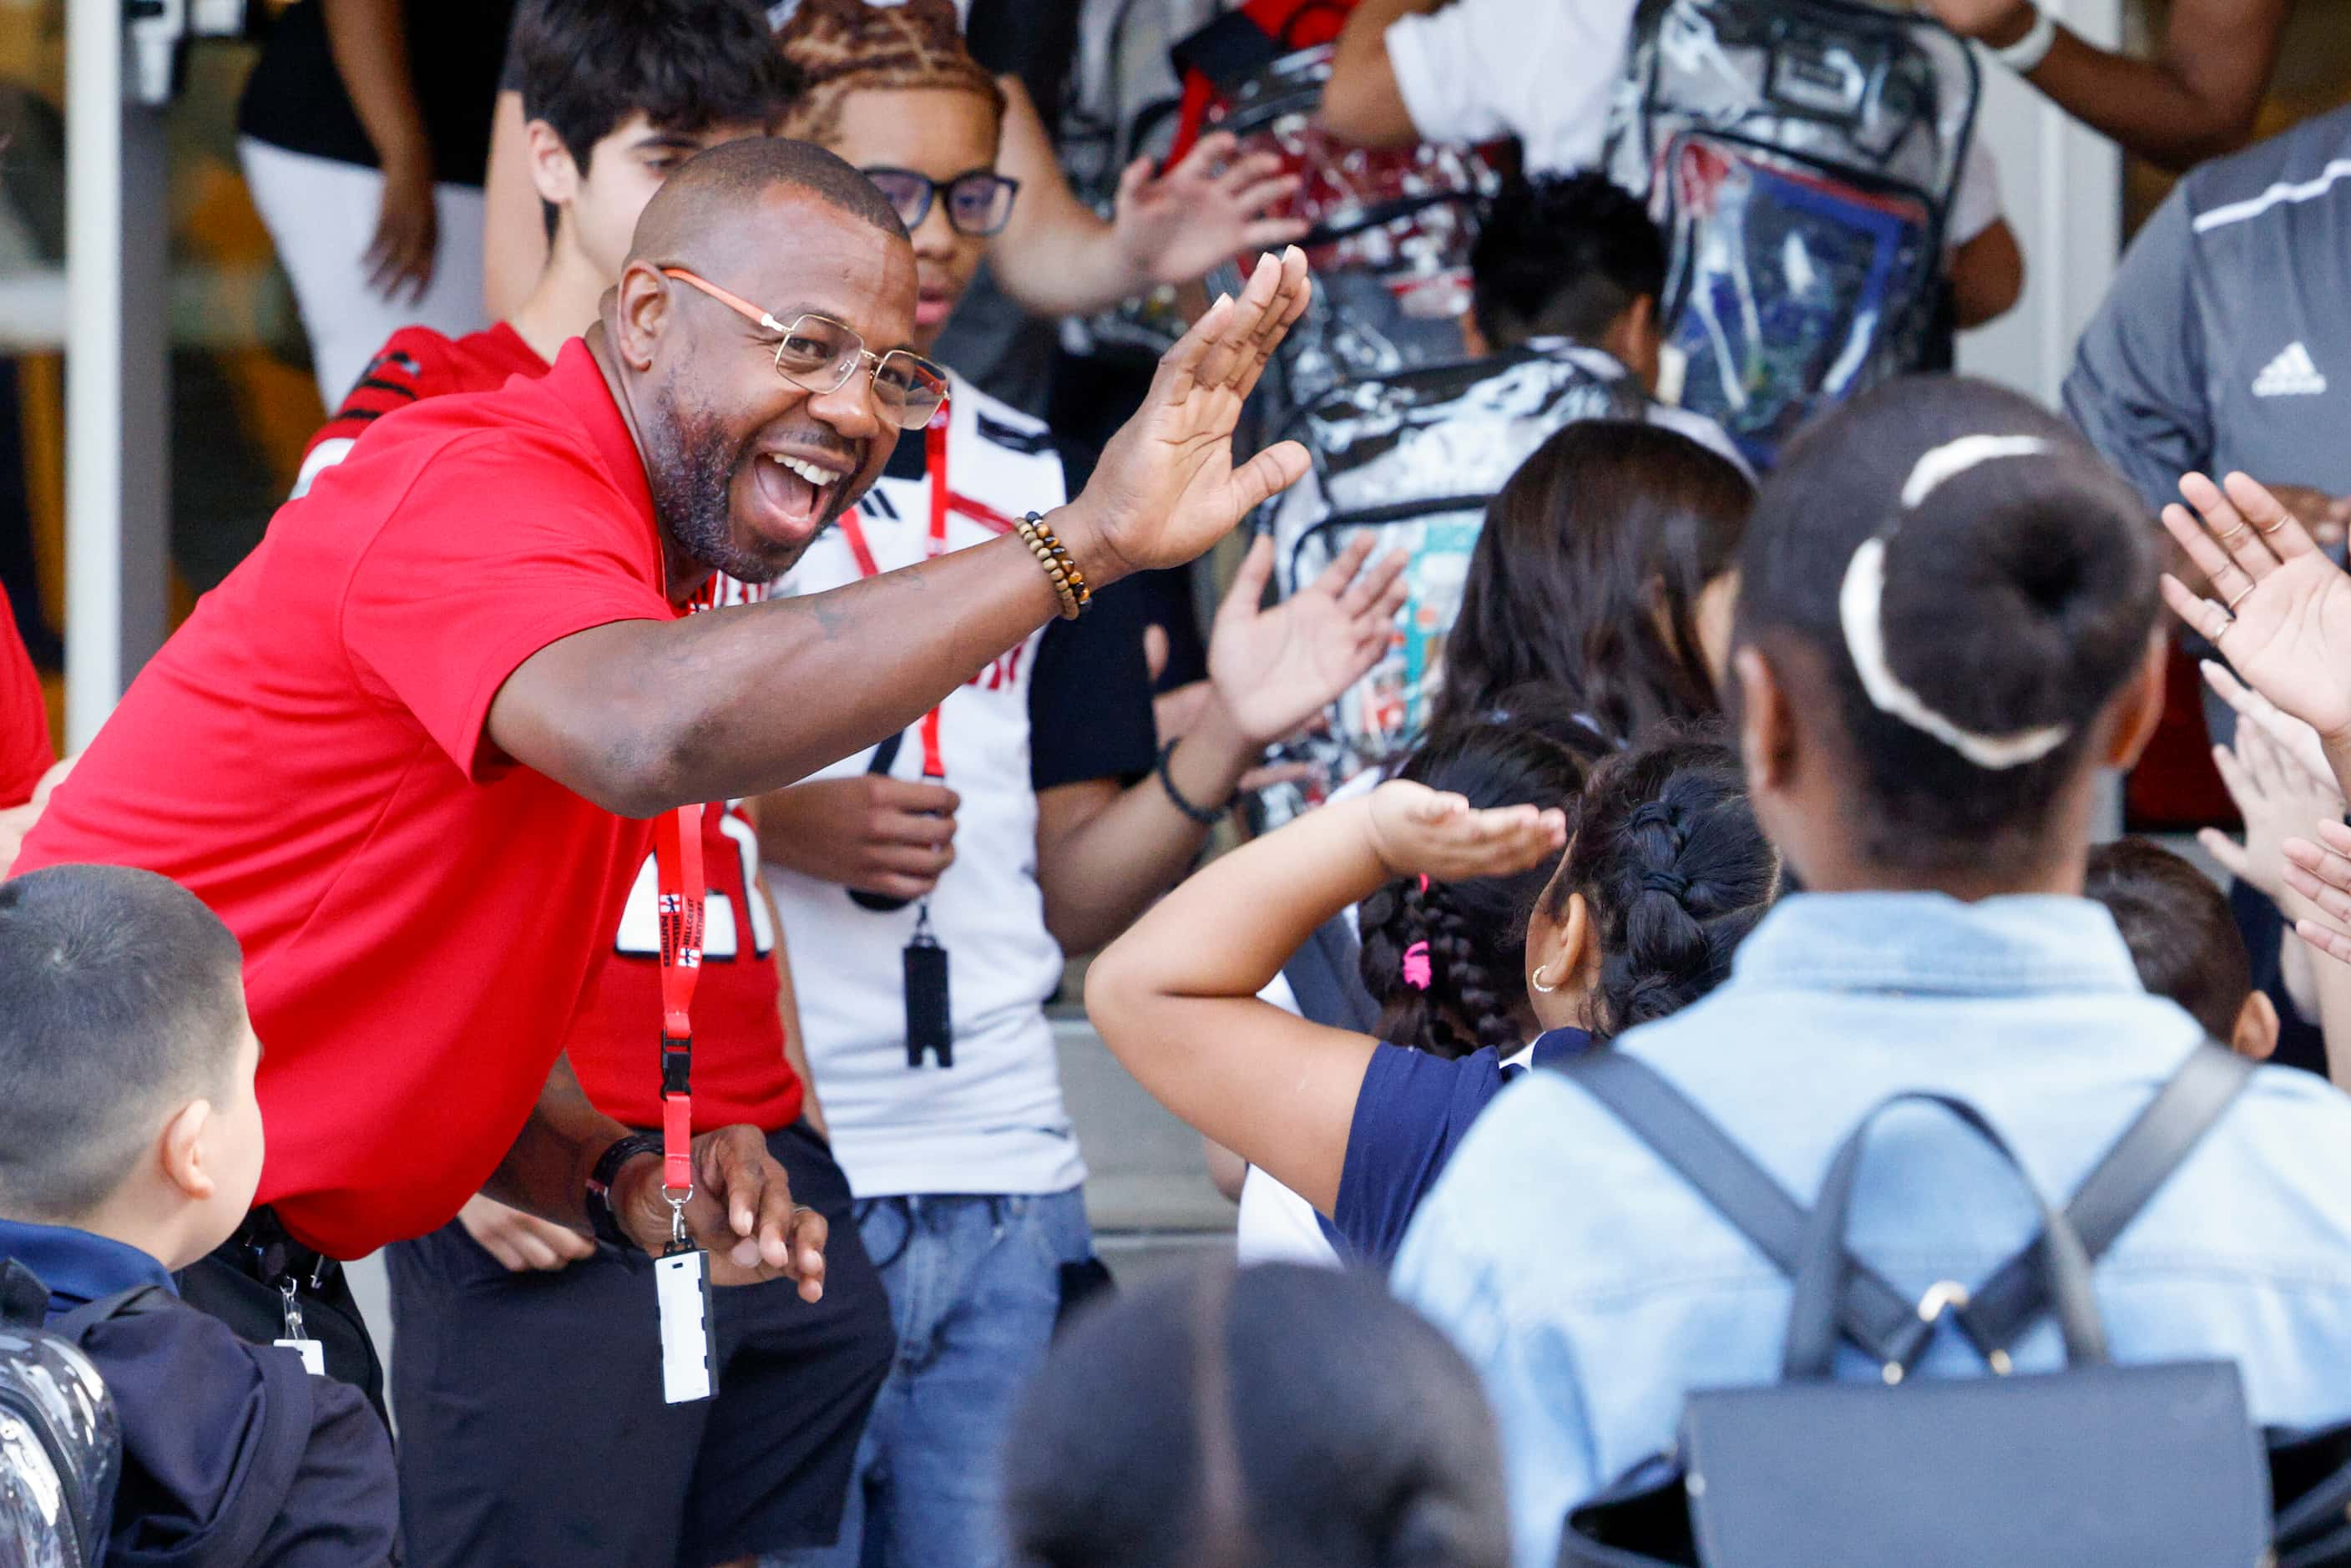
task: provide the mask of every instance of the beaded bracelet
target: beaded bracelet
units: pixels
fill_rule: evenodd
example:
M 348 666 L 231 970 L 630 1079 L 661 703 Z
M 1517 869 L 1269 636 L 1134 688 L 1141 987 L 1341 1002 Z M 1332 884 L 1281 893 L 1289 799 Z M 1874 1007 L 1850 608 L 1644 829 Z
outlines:
M 1091 604 L 1091 591 L 1081 570 L 1045 517 L 1031 511 L 1017 521 L 1016 528 L 1052 584 L 1062 603 L 1061 616 L 1074 621 Z
M 1181 737 L 1167 741 L 1158 753 L 1155 768 L 1158 780 L 1165 795 L 1182 814 L 1196 824 L 1208 828 L 1215 828 L 1229 810 L 1238 796 L 1229 797 L 1218 807 L 1212 809 L 1200 806 L 1190 800 L 1181 790 L 1173 778 L 1170 764 Z

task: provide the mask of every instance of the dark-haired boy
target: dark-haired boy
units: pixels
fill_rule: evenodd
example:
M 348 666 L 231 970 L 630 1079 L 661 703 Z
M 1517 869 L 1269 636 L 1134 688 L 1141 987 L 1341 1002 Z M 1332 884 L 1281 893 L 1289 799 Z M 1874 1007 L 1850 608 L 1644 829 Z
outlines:
M 262 1167 L 264 1133 L 253 1081 L 261 1051 L 246 1015 L 237 941 L 196 898 L 152 872 L 61 864 L 0 884 L 0 1260 L 29 1271 L 47 1291 L 48 1320 L 137 1291 L 99 1320 L 69 1331 L 108 1384 L 121 1420 L 124 1461 L 109 1536 L 112 1560 L 184 1568 L 377 1564 L 392 1560 L 397 1516 L 392 1458 L 385 1432 L 356 1389 L 307 1371 L 297 1350 L 246 1344 L 217 1320 L 182 1303 L 172 1274 L 218 1247 L 243 1222 Z
M 1530 183 L 1507 192 L 1493 204 L 1471 253 L 1472 308 L 1462 327 L 1470 353 L 1482 357 L 1521 350 L 1604 356 L 1634 378 L 1646 400 L 1648 419 L 1699 442 L 1745 469 L 1746 461 L 1714 421 L 1656 400 L 1663 377 L 1662 303 L 1668 265 L 1665 238 L 1641 202 L 1595 172 Z
M 751 0 L 668 0 L 620 5 L 600 0 L 528 0 L 517 10 L 507 75 L 523 92 L 533 177 L 549 225 L 549 254 L 535 290 L 510 317 L 482 331 L 454 340 L 427 327 L 405 327 L 387 340 L 338 410 L 307 447 L 293 494 L 304 495 L 319 471 L 340 461 L 369 423 L 423 397 L 496 389 L 514 375 L 543 375 L 561 345 L 594 321 L 600 298 L 619 277 L 639 215 L 669 172 L 705 146 L 771 132 L 797 89 L 798 74 L 770 45 L 765 11 Z
M 2281 1016 L 2268 995 L 2253 988 L 2251 957 L 2227 899 L 2215 884 L 2184 859 L 2143 838 L 2128 838 L 2092 849 L 2087 865 L 2084 895 L 2105 906 L 2121 933 L 2146 990 L 2177 1002 L 2202 1025 L 2210 1038 L 2253 1060 L 2266 1061 L 2277 1048 Z

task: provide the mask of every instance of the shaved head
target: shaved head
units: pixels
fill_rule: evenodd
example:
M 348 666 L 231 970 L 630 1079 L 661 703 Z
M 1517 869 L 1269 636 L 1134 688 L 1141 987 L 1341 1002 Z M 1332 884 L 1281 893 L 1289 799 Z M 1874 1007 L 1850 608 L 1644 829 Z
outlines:
M 715 570 L 748 584 L 772 581 L 879 476 L 900 434 L 874 404 L 872 366 L 914 339 L 918 289 L 915 254 L 895 209 L 859 171 L 825 149 L 786 139 L 747 139 L 710 148 L 680 165 L 644 207 L 617 286 L 606 295 L 598 335 L 644 462 L 657 520 L 670 551 L 672 593 L 689 593 Z M 804 317 L 823 318 L 863 346 L 833 384 L 796 380 L 778 369 L 782 335 Z
M 669 175 L 641 215 L 628 260 L 658 264 L 684 262 L 702 256 L 715 238 L 722 244 L 744 215 L 767 209 L 771 193 L 799 193 L 862 221 L 900 240 L 906 238 L 904 225 L 890 203 L 859 170 L 816 144 L 782 138 L 751 138 L 712 147 L 687 161 Z

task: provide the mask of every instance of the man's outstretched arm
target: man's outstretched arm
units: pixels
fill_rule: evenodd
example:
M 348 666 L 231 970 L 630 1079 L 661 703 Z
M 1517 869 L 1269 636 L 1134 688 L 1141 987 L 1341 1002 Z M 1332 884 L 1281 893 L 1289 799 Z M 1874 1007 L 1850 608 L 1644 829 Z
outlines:
M 1024 544 L 1011 537 L 823 593 L 697 615 L 680 622 L 622 621 L 564 637 L 527 659 L 507 680 L 488 711 L 487 736 L 506 754 L 616 812 L 643 818 L 680 804 L 767 793 L 903 728 L 1058 612 L 1059 598 Z M 1310 290 L 1302 252 L 1263 258 L 1238 299 L 1219 301 L 1163 360 L 1143 406 L 1113 440 L 1085 492 L 1049 519 L 1092 583 L 1100 587 L 1138 570 L 1183 564 L 1203 553 L 1253 508 L 1305 471 L 1303 449 L 1285 442 L 1235 467 L 1230 444 L 1239 411 L 1284 332 L 1305 308 Z

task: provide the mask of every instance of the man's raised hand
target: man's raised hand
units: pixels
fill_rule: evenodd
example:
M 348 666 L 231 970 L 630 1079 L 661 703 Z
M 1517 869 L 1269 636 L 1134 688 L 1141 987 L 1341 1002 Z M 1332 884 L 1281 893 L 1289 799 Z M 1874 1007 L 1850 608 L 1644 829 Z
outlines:
M 1113 438 L 1085 491 L 1053 520 L 1090 578 L 1104 581 L 1138 570 L 1185 564 L 1204 553 L 1253 508 L 1305 474 L 1308 455 L 1295 441 L 1280 443 L 1236 467 L 1230 444 L 1240 411 L 1275 349 L 1311 299 L 1304 254 L 1292 246 L 1279 256 L 1263 256 L 1238 298 L 1222 297 L 1162 359 L 1142 407 Z

